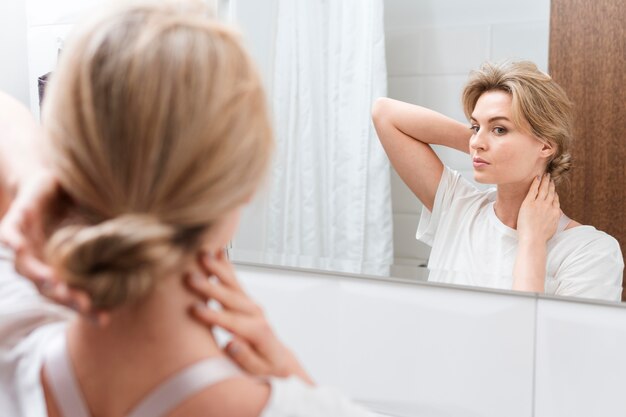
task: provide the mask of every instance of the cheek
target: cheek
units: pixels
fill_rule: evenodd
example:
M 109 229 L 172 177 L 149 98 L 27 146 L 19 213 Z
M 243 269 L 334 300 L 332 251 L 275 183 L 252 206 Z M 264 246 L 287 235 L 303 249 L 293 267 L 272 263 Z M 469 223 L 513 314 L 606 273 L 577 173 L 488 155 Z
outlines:
M 538 157 L 535 150 L 532 146 L 502 146 L 498 153 L 497 164 L 501 174 L 525 177 L 532 174 L 536 168 Z

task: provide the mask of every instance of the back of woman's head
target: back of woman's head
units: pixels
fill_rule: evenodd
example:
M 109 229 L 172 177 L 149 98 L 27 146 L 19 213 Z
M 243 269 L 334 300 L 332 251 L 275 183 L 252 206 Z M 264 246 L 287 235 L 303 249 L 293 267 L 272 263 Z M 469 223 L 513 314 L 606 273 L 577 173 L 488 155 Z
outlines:
M 529 61 L 506 61 L 499 64 L 486 62 L 480 69 L 472 72 L 463 93 L 463 104 L 465 115 L 469 119 L 480 96 L 484 93 L 490 91 L 503 91 L 511 95 L 513 121 L 520 129 L 526 129 L 539 140 L 554 147 L 554 153 L 547 166 L 546 170 L 558 184 L 571 168 L 571 156 L 569 152 L 570 146 L 573 139 L 573 107 L 564 90 L 548 75 L 540 71 L 535 64 Z
M 140 299 L 149 292 L 158 278 L 176 271 L 198 248 L 204 234 L 226 214 L 242 204 L 252 195 L 267 167 L 273 142 L 260 79 L 238 38 L 230 29 L 211 19 L 200 6 L 180 2 L 155 5 L 134 6 L 114 12 L 90 22 L 66 45 L 44 106 L 44 125 L 50 138 L 51 163 L 64 190 L 68 193 L 77 209 L 70 223 L 56 229 L 48 244 L 48 260 L 69 284 L 87 290 L 97 308 L 110 308 Z

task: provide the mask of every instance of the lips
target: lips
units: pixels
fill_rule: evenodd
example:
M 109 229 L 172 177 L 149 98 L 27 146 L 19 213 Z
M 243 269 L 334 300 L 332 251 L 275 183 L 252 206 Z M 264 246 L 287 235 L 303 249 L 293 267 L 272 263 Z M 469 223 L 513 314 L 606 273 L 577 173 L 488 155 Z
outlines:
M 473 160 L 473 164 L 474 168 L 478 168 L 487 166 L 489 163 L 483 159 L 478 157 L 474 157 Z

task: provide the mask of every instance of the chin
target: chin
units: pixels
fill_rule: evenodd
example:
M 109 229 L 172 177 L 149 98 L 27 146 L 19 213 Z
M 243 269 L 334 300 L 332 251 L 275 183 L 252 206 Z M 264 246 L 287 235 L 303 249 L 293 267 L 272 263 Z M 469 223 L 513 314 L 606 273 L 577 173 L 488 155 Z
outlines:
M 474 172 L 474 181 L 481 184 L 494 184 L 497 182 L 494 179 L 482 173 L 475 171 Z

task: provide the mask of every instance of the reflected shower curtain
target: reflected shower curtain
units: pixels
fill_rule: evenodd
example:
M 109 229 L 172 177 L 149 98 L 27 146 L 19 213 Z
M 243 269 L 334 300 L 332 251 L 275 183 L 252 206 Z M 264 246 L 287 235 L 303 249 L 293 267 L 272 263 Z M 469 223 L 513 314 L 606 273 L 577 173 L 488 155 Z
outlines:
M 386 73 L 383 16 L 383 0 L 278 0 L 278 9 L 272 99 L 277 145 L 277 150 L 270 177 L 266 224 L 265 261 L 277 264 L 388 276 L 393 259 L 393 246 L 389 162 L 376 136 L 371 119 L 371 107 L 375 98 L 386 95 Z

